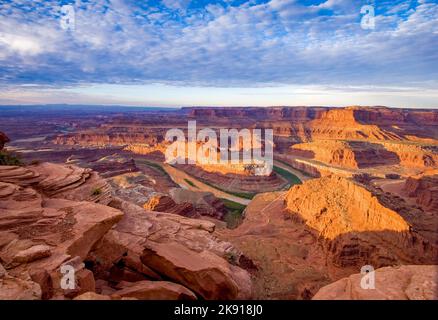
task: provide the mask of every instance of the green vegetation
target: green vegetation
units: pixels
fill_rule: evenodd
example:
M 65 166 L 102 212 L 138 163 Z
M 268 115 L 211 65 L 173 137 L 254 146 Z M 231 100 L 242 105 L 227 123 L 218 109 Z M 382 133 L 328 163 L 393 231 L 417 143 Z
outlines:
M 146 160 L 142 159 L 143 160 L 137 160 L 135 161 L 143 162 L 144 164 L 157 170 L 165 176 L 171 180 L 172 180 L 168 173 L 165 170 L 160 164 Z
M 217 186 L 204 179 L 198 178 L 201 181 L 205 184 L 223 192 L 227 193 L 227 194 L 235 196 L 240 198 L 252 200 L 255 196 L 257 193 L 238 192 L 232 191 L 227 190 Z
M 275 166 L 273 167 L 273 171 L 287 180 L 289 184 L 288 183 L 287 189 L 291 187 L 293 185 L 300 184 L 302 183 L 300 179 L 296 176 L 290 172 L 282 168 Z
M 185 179 L 183 180 L 191 186 L 195 188 L 198 188 L 192 181 L 188 179 Z
M 102 194 L 102 189 L 97 187 L 98 188 L 94 188 L 92 192 L 92 196 L 97 196 Z
M 235 228 L 242 222 L 243 218 L 243 211 L 245 210 L 246 206 L 229 200 L 227 199 L 221 199 L 223 202 L 228 212 L 224 217 L 224 221 L 227 223 L 227 227 L 232 229 Z
M 4 165 L 19 166 L 23 164 L 19 157 L 10 153 L 6 151 L 0 151 L 0 165 Z
M 306 172 L 295 168 L 290 164 L 287 162 L 279 159 L 275 159 L 275 161 L 276 161 L 283 164 L 284 165 L 296 171 L 301 173 L 304 176 L 312 178 L 314 178 Z

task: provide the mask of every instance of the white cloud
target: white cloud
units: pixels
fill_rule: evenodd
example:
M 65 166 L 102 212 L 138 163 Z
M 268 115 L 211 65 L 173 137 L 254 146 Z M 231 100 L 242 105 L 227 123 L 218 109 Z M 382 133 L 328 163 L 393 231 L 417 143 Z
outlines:
M 438 28 L 438 4 L 430 2 L 417 3 L 412 11 L 407 11 L 409 0 L 379 7 L 375 30 L 367 31 L 360 28 L 360 1 L 328 0 L 317 6 L 308 6 L 297 0 L 273 0 L 259 5 L 251 1 L 238 6 L 210 4 L 203 8 L 191 8 L 189 0 L 177 1 L 163 0 L 161 6 L 139 6 L 130 0 L 99 0 L 91 2 L 76 2 L 76 27 L 73 33 L 60 29 L 58 17 L 59 10 L 58 1 L 39 1 L 38 9 L 28 1 L 0 4 L 0 70 L 4 75 L 0 78 L 0 82 L 12 84 L 30 82 L 60 86 L 84 83 L 145 83 L 158 82 L 175 84 L 231 87 L 235 86 L 256 87 L 275 83 L 283 85 L 333 84 L 344 85 L 408 85 L 411 81 L 423 82 L 437 79 L 438 75 Z

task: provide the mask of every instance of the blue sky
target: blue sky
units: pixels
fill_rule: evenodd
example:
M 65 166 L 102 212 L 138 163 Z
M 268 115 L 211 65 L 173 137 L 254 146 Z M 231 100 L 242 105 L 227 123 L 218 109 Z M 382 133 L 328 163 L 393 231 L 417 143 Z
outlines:
M 173 106 L 202 105 L 383 105 L 403 107 L 438 107 L 438 1 L 334 0 L 144 0 L 50 1 L 34 0 L 2 1 L 0 3 L 0 104 L 69 103 Z M 363 29 L 361 7 L 371 5 L 375 10 L 375 29 Z M 74 30 L 63 27 L 61 9 L 63 5 L 72 5 L 75 13 Z

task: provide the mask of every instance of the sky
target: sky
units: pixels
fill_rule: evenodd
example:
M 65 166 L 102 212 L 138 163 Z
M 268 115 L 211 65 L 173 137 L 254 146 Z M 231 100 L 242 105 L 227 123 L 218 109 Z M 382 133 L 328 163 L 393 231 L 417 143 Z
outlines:
M 397 107 L 438 108 L 438 0 L 232 0 L 106 0 L 86 1 L 0 0 L 0 104 L 105 104 L 147 106 L 231 106 L 314 105 L 340 106 L 355 105 L 383 105 Z

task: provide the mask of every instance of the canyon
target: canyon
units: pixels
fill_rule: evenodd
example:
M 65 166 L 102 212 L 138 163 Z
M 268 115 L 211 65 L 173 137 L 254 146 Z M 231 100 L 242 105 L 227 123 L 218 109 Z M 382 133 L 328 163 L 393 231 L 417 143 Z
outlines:
M 355 106 L 340 108 L 304 107 L 204 107 L 190 107 L 173 110 L 130 108 L 50 112 L 4 112 L 0 117 L 0 299 L 58 299 L 103 300 L 138 299 L 142 300 L 253 299 L 438 299 L 438 110 L 429 110 Z M 191 164 L 170 164 L 165 161 L 167 129 L 179 129 L 187 135 L 187 122 L 196 120 L 198 129 L 272 129 L 274 134 L 273 172 L 266 175 L 257 175 L 242 164 L 217 166 L 198 162 Z M 367 264 L 375 268 L 376 290 L 366 290 L 361 287 L 361 268 Z M 63 289 L 61 267 L 72 266 L 76 275 L 75 289 Z M 245 141 L 239 140 L 235 147 L 241 152 Z

